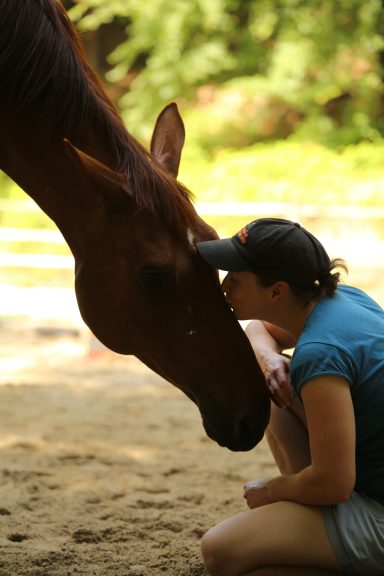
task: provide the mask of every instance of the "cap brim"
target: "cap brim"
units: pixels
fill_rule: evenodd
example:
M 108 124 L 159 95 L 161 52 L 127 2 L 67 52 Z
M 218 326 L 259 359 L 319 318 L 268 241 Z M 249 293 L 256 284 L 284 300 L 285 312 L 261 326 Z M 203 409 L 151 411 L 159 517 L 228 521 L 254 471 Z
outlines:
M 216 268 L 225 271 L 237 272 L 251 270 L 251 264 L 242 255 L 234 243 L 231 237 L 227 239 L 215 240 L 196 243 L 196 247 L 198 251 L 207 263 Z

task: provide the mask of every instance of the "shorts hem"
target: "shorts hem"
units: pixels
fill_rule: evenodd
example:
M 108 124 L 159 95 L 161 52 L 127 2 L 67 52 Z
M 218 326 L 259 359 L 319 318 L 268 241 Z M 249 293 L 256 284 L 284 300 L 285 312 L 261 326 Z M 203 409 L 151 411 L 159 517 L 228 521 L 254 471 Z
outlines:
M 384 576 L 384 542 L 382 537 L 384 528 L 384 506 L 373 499 L 357 492 L 353 492 L 349 500 L 343 503 L 323 507 L 322 511 L 324 524 L 330 544 L 333 549 L 341 569 L 353 575 L 368 576 Z
M 340 565 L 343 570 L 348 571 L 354 573 L 348 554 L 341 537 L 335 520 L 336 512 L 336 506 L 325 506 L 322 512 L 328 537 L 331 545 L 335 553 Z

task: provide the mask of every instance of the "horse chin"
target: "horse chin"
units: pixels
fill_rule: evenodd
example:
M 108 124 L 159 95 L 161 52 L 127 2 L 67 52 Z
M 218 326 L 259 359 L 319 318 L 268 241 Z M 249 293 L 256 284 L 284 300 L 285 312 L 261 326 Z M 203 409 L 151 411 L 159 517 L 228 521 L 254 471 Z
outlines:
M 203 421 L 203 425 L 206 432 L 209 438 L 217 443 L 221 447 L 226 448 L 233 452 L 244 452 L 252 450 L 260 441 L 261 439 L 250 434 L 244 435 L 240 437 L 226 434 L 221 431 L 217 431 L 212 428 L 204 419 Z
M 226 448 L 232 452 L 246 452 L 251 450 L 257 445 L 253 442 L 250 444 L 241 442 L 240 444 L 237 440 L 233 442 L 227 442 L 226 444 L 222 444 L 218 443 L 220 446 Z

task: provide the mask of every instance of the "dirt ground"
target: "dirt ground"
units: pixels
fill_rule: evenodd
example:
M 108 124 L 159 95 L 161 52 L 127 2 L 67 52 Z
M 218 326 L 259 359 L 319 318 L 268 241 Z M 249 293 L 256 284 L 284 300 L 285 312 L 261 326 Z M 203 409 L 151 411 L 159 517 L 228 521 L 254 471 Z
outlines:
M 198 548 L 201 536 L 211 526 L 229 515 L 247 509 L 241 493 L 244 482 L 255 478 L 268 476 L 277 472 L 264 441 L 249 453 L 232 453 L 218 446 L 206 437 L 197 408 L 180 392 L 132 357 L 119 356 L 98 347 L 80 322 L 73 291 L 35 289 L 24 292 L 4 285 L 0 291 L 0 576 L 206 576 Z M 384 306 L 383 266 L 380 255 L 379 266 L 352 277 L 350 283 L 362 287 Z M 8 314 L 19 311 L 29 312 L 29 321 L 21 321 Z M 13 296 L 15 312 L 11 306 Z
M 206 437 L 196 408 L 185 396 L 132 357 L 122 357 L 107 351 L 90 355 L 89 342 L 81 333 L 44 330 L 23 324 L 2 322 L 0 329 L 0 576 L 160 576 L 204 576 L 205 572 L 200 558 L 199 541 L 205 531 L 222 518 L 246 508 L 241 494 L 244 481 L 273 474 L 275 469 L 266 447 L 263 443 L 249 453 L 232 453 L 216 445 Z

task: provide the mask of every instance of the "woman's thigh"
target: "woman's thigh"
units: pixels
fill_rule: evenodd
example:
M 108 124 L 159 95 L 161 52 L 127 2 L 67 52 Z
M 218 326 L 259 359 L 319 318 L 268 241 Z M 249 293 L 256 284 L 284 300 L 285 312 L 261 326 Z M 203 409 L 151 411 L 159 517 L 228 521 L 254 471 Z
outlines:
M 315 566 L 337 570 L 341 569 L 329 541 L 320 509 L 291 502 L 279 502 L 241 513 L 222 522 L 207 532 L 202 541 L 202 551 L 207 570 L 214 576 L 237 576 L 246 574 L 265 566 Z

